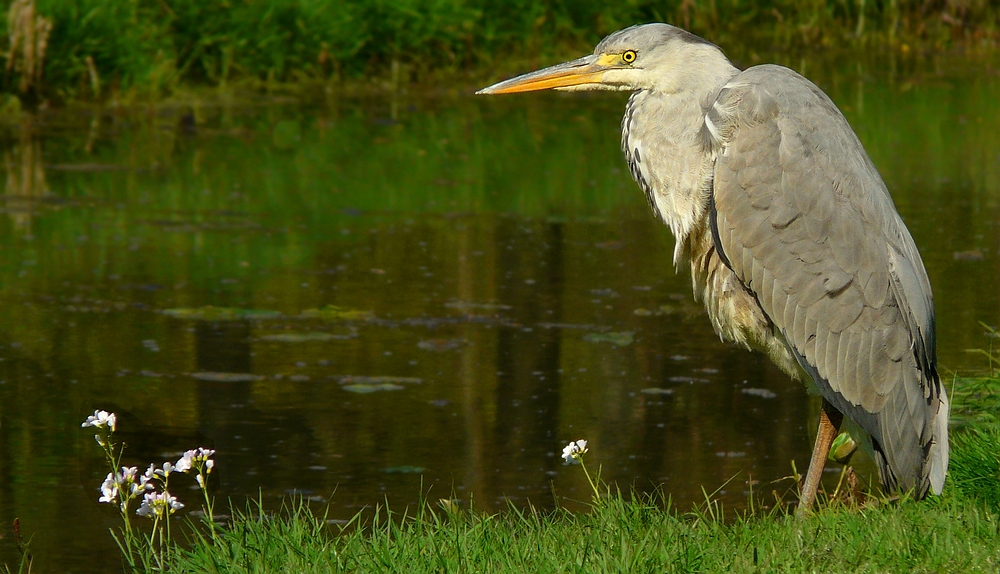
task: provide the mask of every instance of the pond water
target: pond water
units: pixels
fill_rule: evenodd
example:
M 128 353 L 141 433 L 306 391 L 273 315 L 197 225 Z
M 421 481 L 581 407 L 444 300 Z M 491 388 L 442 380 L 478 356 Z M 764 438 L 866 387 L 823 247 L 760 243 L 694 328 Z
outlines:
M 714 488 L 729 508 L 745 505 L 749 491 L 788 494 L 792 461 L 805 468 L 819 404 L 763 358 L 719 341 L 690 291 L 688 272 L 671 268 L 672 237 L 650 214 L 617 149 L 624 95 L 538 95 L 501 98 L 446 96 L 321 100 L 308 105 L 271 100 L 255 105 L 183 105 L 145 110 L 49 112 L 1 129 L 6 184 L 0 217 L 0 544 L 0 561 L 16 563 L 11 523 L 17 516 L 41 570 L 108 571 L 120 563 L 107 529 L 117 523 L 111 508 L 96 503 L 105 469 L 91 434 L 79 425 L 96 408 L 116 411 L 129 464 L 163 463 L 189 448 L 206 445 L 218 450 L 212 488 L 221 501 L 260 496 L 270 509 L 290 494 L 305 494 L 340 520 L 383 502 L 400 511 L 424 494 L 496 511 L 510 504 L 583 509 L 590 493 L 580 468 L 563 466 L 559 451 L 570 439 L 590 440 L 590 464 L 622 489 L 663 489 L 684 510 Z M 984 367 L 983 360 L 965 351 L 992 343 L 979 322 L 997 326 L 1000 234 L 1000 78 L 988 70 L 961 72 L 943 65 L 921 75 L 865 70 L 823 75 L 819 82 L 844 109 L 879 167 L 925 259 L 937 300 L 940 367 L 945 378 Z M 181 480 L 178 495 L 196 509 L 198 493 Z

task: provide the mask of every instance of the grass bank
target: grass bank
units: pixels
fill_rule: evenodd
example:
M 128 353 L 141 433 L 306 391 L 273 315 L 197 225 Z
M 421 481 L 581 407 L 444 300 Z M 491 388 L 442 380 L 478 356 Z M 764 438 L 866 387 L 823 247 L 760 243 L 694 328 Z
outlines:
M 317 83 L 340 85 L 374 77 L 394 87 L 441 75 L 485 77 L 589 50 L 604 34 L 635 23 L 665 21 L 681 25 L 722 45 L 738 60 L 755 64 L 761 51 L 844 48 L 890 48 L 905 53 L 937 51 L 959 44 L 977 49 L 992 49 L 998 38 L 1000 7 L 994 2 L 899 0 L 880 2 L 861 0 L 712 0 L 631 0 L 627 2 L 538 0 L 228 0 L 220 3 L 191 0 L 11 0 L 0 25 L 6 42 L 2 56 L 5 68 L 0 91 L 32 101 L 50 100 L 163 97 L 182 87 L 240 84 L 260 88 L 286 84 Z
M 829 510 L 800 521 L 786 515 L 747 516 L 725 521 L 716 507 L 689 513 L 664 512 L 657 504 L 612 498 L 589 514 L 556 513 L 544 516 L 520 509 L 497 515 L 434 513 L 426 507 L 407 519 L 380 514 L 364 528 L 338 537 L 329 537 L 323 520 L 298 506 L 291 516 L 272 520 L 254 509 L 238 518 L 216 546 L 199 545 L 179 558 L 172 568 L 179 572 L 343 572 L 789 572 L 834 571 L 905 572 L 952 572 L 995 571 L 1000 565 L 998 515 L 971 500 L 948 498 L 930 503 L 905 503 L 882 508 Z
M 730 515 L 710 499 L 689 513 L 670 508 L 669 501 L 649 497 L 627 500 L 619 494 L 601 498 L 587 515 L 561 511 L 545 514 L 514 508 L 497 515 L 458 510 L 451 504 L 421 504 L 412 515 L 395 514 L 382 510 L 356 516 L 349 524 L 331 529 L 326 520 L 301 504 L 291 504 L 276 516 L 252 506 L 237 515 L 214 544 L 200 537 L 191 549 L 175 554 L 175 572 L 295 572 L 388 571 L 427 572 L 801 572 L 805 571 L 944 572 L 997 571 L 1000 563 L 1000 376 L 955 380 L 952 391 L 955 417 L 952 466 L 944 495 L 922 502 L 831 501 L 823 511 L 803 520 L 792 518 L 780 506 Z

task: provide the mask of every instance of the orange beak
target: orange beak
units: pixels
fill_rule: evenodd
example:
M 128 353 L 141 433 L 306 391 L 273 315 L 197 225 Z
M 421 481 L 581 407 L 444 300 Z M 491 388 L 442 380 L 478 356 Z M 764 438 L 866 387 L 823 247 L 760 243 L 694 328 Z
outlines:
M 605 71 L 611 67 L 611 63 L 615 58 L 607 56 L 590 55 L 581 58 L 546 68 L 507 80 L 477 91 L 476 94 L 506 94 L 576 86 L 588 84 L 600 84 Z

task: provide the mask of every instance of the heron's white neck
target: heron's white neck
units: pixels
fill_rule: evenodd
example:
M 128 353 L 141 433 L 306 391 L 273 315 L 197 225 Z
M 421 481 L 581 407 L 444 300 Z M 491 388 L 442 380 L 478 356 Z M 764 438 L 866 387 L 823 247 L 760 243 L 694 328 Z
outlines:
M 645 193 L 654 212 L 670 227 L 677 242 L 673 259 L 678 264 L 689 257 L 687 238 L 696 227 L 706 221 L 708 192 L 711 175 L 711 155 L 706 152 L 702 135 L 705 124 L 705 115 L 724 85 L 739 72 L 714 45 L 699 44 L 692 47 L 684 64 L 658 76 L 658 81 L 634 93 L 628 104 L 622 126 L 622 145 L 633 176 Z
M 717 46 L 706 43 L 686 43 L 663 55 L 660 60 L 649 65 L 642 82 L 636 87 L 667 95 L 676 95 L 704 99 L 708 97 L 714 97 L 725 83 L 739 72 Z M 649 71 L 656 69 L 655 74 Z

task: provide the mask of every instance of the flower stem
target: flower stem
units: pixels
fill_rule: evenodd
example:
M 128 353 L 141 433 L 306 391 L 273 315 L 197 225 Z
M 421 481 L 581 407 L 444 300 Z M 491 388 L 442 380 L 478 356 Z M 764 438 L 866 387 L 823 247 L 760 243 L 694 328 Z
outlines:
M 582 468 L 590 486 L 594 494 L 594 500 L 595 504 L 600 504 L 600 492 L 595 482 L 591 477 L 589 472 L 587 469 L 582 457 L 580 457 L 579 461 Z M 598 482 L 599 480 L 599 473 L 598 475 Z
M 217 542 L 217 537 L 216 526 L 214 520 L 214 507 L 213 502 L 208 493 L 208 487 L 205 463 L 203 463 L 198 467 L 198 471 L 200 478 L 199 482 L 205 501 L 206 520 L 209 526 L 213 542 Z

